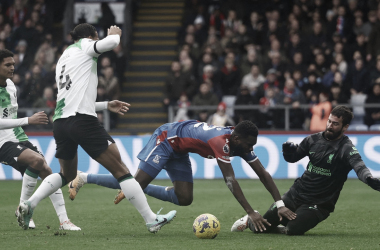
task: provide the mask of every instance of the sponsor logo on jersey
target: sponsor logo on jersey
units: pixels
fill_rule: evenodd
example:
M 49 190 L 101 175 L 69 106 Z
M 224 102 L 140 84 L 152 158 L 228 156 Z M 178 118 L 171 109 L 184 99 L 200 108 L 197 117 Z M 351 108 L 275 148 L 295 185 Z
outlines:
M 330 154 L 329 157 L 328 161 L 326 162 L 330 164 L 331 164 L 332 159 L 334 156 L 334 154 Z
M 229 147 L 230 146 L 226 143 L 223 147 L 223 152 L 227 154 L 230 152 Z
M 314 166 L 310 161 L 307 167 L 307 171 L 321 175 L 327 176 L 331 176 L 331 174 L 330 169 L 325 169 L 320 167 Z
M 159 161 L 161 157 L 162 156 L 156 155 L 153 160 L 154 163 L 159 164 Z

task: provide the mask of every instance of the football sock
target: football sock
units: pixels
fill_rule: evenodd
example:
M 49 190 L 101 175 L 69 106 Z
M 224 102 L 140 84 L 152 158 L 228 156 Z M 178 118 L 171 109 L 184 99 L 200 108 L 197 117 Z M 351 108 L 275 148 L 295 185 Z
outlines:
M 58 190 L 49 196 L 49 197 L 52 202 L 58 217 L 60 221 L 60 223 L 62 223 L 69 220 L 68 219 L 67 214 L 65 206 L 65 202 L 63 197 L 62 190 L 59 188 Z
M 134 179 L 132 175 L 128 174 L 118 179 L 118 181 L 123 192 L 125 196 L 139 212 L 145 221 L 145 223 L 149 223 L 153 222 L 156 218 L 156 214 L 151 210 L 146 197 L 144 193 L 141 188 L 140 184 Z
M 55 192 L 61 187 L 62 187 L 63 179 L 62 179 L 60 174 L 56 173 L 55 173 L 46 177 L 38 188 L 35 192 L 30 198 L 29 200 L 31 203 L 31 208 L 34 209 L 41 200 L 49 196 Z
M 37 184 L 37 182 L 39 171 L 36 170 L 29 167 L 28 167 L 25 172 L 23 176 L 22 186 L 20 199 L 20 203 L 24 201 L 29 199 L 32 195 L 34 191 Z
M 150 196 L 161 200 L 166 201 L 179 205 L 178 199 L 173 188 L 166 190 L 167 187 L 150 184 L 142 191 Z
M 110 188 L 115 189 L 121 189 L 119 182 L 115 178 L 113 175 L 105 174 L 88 174 L 87 177 L 87 183 L 89 183 L 96 184 L 101 186 Z M 82 173 L 81 174 L 82 176 Z

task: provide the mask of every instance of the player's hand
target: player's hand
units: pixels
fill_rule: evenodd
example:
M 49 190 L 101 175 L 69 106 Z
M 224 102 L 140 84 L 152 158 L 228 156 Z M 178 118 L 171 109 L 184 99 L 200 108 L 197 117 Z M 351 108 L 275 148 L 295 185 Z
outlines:
M 253 226 L 255 231 L 259 231 L 262 232 L 266 230 L 265 224 L 269 226 L 271 226 L 271 224 L 265 219 L 256 211 L 248 214 L 249 218 L 248 220 L 249 222 L 250 229 L 253 231 L 252 225 Z
M 115 113 L 122 115 L 123 115 L 129 110 L 129 106 L 132 106 L 128 103 L 117 100 L 113 100 L 113 101 L 108 102 L 108 106 L 107 109 L 112 112 Z
M 298 145 L 292 142 L 286 142 L 282 144 L 282 152 L 286 154 L 292 154 L 296 152 Z
M 367 183 L 371 188 L 375 190 L 380 191 L 380 180 L 376 178 L 371 177 L 367 177 L 366 179 Z
M 109 28 L 108 29 L 107 35 L 119 35 L 121 38 L 122 31 L 118 26 L 114 25 Z
M 284 217 L 289 220 L 292 220 L 296 218 L 296 214 L 286 207 L 285 206 L 283 207 L 278 208 L 278 215 L 280 219 L 281 222 L 283 217 Z
M 34 114 L 30 117 L 28 117 L 28 124 L 31 125 L 39 125 L 48 124 L 49 121 L 47 116 L 44 111 L 41 111 Z

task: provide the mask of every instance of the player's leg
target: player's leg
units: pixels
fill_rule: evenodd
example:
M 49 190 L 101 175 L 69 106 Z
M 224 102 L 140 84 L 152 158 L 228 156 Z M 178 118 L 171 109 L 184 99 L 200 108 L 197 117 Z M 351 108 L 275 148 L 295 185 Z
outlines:
M 143 161 L 141 161 L 139 166 L 139 170 L 136 174 L 136 178 L 143 188 L 145 193 L 151 196 L 164 201 L 168 201 L 177 205 L 186 206 L 191 204 L 193 200 L 193 182 L 191 165 L 190 160 L 188 154 L 180 155 L 173 153 L 172 157 L 166 162 L 165 168 L 174 186 L 170 187 L 166 186 L 161 186 L 149 184 L 158 173 L 155 173 L 155 168 L 151 165 Z
M 69 199 L 74 200 L 80 189 L 86 184 L 94 184 L 105 187 L 115 189 L 119 189 L 121 188 L 119 183 L 116 178 L 112 175 L 106 174 L 90 174 L 79 171 L 78 170 L 76 178 L 68 184 L 69 190 Z
M 318 224 L 327 218 L 330 214 L 328 210 L 321 208 L 316 205 L 301 205 L 295 212 L 297 215 L 296 219 L 289 221 L 286 226 L 286 234 L 289 235 L 302 235 L 306 232 L 313 228 Z

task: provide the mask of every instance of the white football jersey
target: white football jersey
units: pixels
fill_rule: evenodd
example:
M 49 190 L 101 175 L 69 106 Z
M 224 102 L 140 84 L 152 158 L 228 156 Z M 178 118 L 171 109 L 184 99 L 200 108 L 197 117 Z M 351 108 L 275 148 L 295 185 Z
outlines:
M 17 99 L 17 93 L 16 87 L 13 82 L 9 79 L 6 80 L 7 85 L 5 88 L 0 86 L 0 119 L 17 119 L 18 106 Z M 9 129 L 0 129 L 0 148 L 6 142 L 16 142 L 27 141 L 28 138 L 24 131 L 21 127 L 17 127 Z
M 97 93 L 98 78 L 97 75 L 97 62 L 99 54 L 95 52 L 94 45 L 96 41 L 87 38 L 83 38 L 76 43 L 68 47 L 61 56 L 56 67 L 56 79 L 58 91 L 57 103 L 53 120 L 74 116 L 78 113 L 85 114 L 97 117 L 95 110 L 95 104 Z

